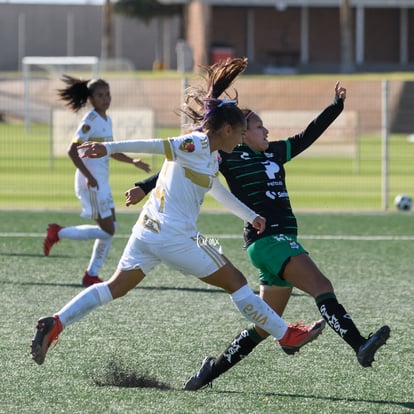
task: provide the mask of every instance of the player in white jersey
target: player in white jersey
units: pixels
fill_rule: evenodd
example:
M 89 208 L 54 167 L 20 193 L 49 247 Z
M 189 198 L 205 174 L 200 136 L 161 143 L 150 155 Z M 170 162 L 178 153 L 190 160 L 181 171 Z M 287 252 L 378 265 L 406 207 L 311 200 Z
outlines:
M 78 146 L 87 142 L 113 142 L 112 120 L 106 113 L 110 105 L 111 99 L 109 84 L 101 79 L 96 79 L 85 81 L 64 75 L 63 80 L 66 84 L 66 88 L 59 90 L 59 94 L 62 100 L 66 101 L 68 107 L 76 112 L 89 102 L 93 107 L 82 118 L 68 151 L 69 156 L 76 167 L 75 180 L 75 192 L 81 203 L 82 207 L 81 217 L 96 220 L 97 225 L 83 225 L 64 227 L 57 224 L 49 224 L 43 246 L 45 255 L 49 256 L 52 246 L 63 238 L 79 240 L 95 239 L 90 261 L 85 271 L 82 282 L 85 287 L 102 281 L 98 274 L 109 252 L 117 225 L 111 187 L 109 183 L 109 161 L 111 157 L 120 161 L 130 163 L 148 172 L 150 170 L 149 165 L 138 159 L 133 159 L 122 153 L 117 153 L 98 159 L 80 159 L 78 152 Z
M 40 318 L 37 323 L 36 332 L 31 345 L 31 354 L 36 363 L 42 364 L 51 343 L 56 340 L 63 329 L 80 319 L 94 309 L 124 295 L 140 283 L 153 267 L 162 262 L 184 273 L 194 275 L 204 282 L 224 289 L 243 316 L 272 335 L 283 344 L 301 347 L 315 338 L 315 333 L 289 326 L 258 296 L 250 288 L 244 275 L 214 246 L 198 233 L 196 222 L 205 195 L 207 191 L 235 214 L 247 221 L 260 233 L 265 230 L 265 220 L 243 204 L 222 185 L 218 178 L 218 149 L 230 153 L 236 145 L 241 143 L 246 130 L 246 123 L 243 113 L 236 104 L 236 100 L 219 100 L 221 96 L 247 65 L 247 59 L 229 59 L 208 68 L 206 91 L 188 89 L 188 98 L 202 107 L 198 110 L 186 107 L 186 115 L 195 122 L 194 132 L 168 140 L 159 139 L 102 143 L 88 143 L 81 146 L 84 156 L 92 158 L 106 156 L 119 151 L 143 152 L 165 154 L 166 158 L 156 187 L 147 201 L 134 228 L 117 268 L 110 280 L 88 287 L 52 316 Z

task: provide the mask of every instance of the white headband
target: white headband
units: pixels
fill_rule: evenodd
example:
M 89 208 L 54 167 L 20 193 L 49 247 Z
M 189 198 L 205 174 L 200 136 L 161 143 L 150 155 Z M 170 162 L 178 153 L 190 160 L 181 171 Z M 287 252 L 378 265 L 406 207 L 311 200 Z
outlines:
M 223 100 L 218 100 L 219 104 L 218 102 L 217 108 L 219 108 L 226 104 L 233 104 L 237 105 L 238 101 L 235 99 L 221 99 Z

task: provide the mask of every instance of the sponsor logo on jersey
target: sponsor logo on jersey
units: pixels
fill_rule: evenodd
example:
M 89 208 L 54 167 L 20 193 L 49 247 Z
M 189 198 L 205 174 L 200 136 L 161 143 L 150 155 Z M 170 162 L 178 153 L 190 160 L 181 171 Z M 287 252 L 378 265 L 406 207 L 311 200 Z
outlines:
M 82 133 L 86 134 L 91 128 L 90 125 L 86 124 L 83 124 L 81 128 Z
M 191 153 L 192 151 L 193 153 L 195 149 L 195 145 L 193 139 L 189 138 L 186 138 L 180 145 L 180 150 Z

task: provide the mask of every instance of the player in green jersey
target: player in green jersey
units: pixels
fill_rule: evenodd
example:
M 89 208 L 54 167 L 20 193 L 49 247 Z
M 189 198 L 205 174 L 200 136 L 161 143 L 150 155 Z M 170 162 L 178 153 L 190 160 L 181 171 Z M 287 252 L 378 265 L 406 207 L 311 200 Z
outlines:
M 303 131 L 296 135 L 283 140 L 268 142 L 268 132 L 259 115 L 250 109 L 244 110 L 247 126 L 243 144 L 236 147 L 231 154 L 221 153 L 220 170 L 225 177 L 231 191 L 244 203 L 266 218 L 266 230 L 259 236 L 247 222 L 244 229 L 245 246 L 250 259 L 254 266 L 258 268 L 260 280 L 260 295 L 277 313 L 282 314 L 289 300 L 293 287 L 300 289 L 313 297 L 322 316 L 333 330 L 355 351 L 358 362 L 364 367 L 371 366 L 376 352 L 388 339 L 390 331 L 389 326 L 383 326 L 375 333 L 367 338 L 363 337 L 346 310 L 338 301 L 331 282 L 320 270 L 297 240 L 297 222 L 292 209 L 286 185 L 284 164 L 301 153 L 318 139 L 342 112 L 346 95 L 346 89 L 336 82 L 334 102 L 321 112 Z M 184 390 L 196 390 L 203 387 L 232 367 L 251 352 L 269 334 L 257 326 L 250 326 L 240 332 L 223 352 L 216 358 L 208 356 L 204 359 L 200 370 L 185 383 Z M 144 192 L 149 192 L 151 179 L 141 184 Z M 135 201 L 130 189 L 126 194 L 128 203 Z M 298 350 L 283 349 L 288 353 L 293 353 Z

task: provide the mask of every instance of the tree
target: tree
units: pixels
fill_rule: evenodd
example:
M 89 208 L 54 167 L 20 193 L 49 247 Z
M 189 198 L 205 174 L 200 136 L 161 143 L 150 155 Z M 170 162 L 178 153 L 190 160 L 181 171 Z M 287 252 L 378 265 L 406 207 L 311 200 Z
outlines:
M 114 11 L 118 13 L 126 15 L 130 17 L 136 17 L 147 22 L 148 22 L 154 18 L 163 17 L 167 17 L 175 15 L 181 13 L 181 6 L 174 4 L 168 4 L 168 5 L 159 3 L 157 0 L 119 0 L 114 3 Z
M 113 49 L 112 26 L 112 6 L 110 0 L 105 0 L 103 7 L 104 8 L 103 13 L 103 29 L 101 51 L 101 58 L 106 59 L 113 58 Z
M 155 57 L 154 68 L 164 68 L 169 60 L 168 56 L 169 52 L 168 45 L 163 45 L 165 20 L 167 18 L 182 13 L 182 9 L 181 5 L 173 4 L 163 4 L 155 0 L 118 0 L 114 5 L 114 12 L 125 15 L 129 17 L 136 17 L 148 23 L 153 19 L 156 18 L 158 22 L 158 41 L 155 50 Z
M 352 22 L 352 10 L 349 3 L 349 0 L 341 0 L 340 11 L 340 18 L 341 40 L 341 71 L 344 73 L 350 73 L 354 71 L 353 55 L 353 51 Z

